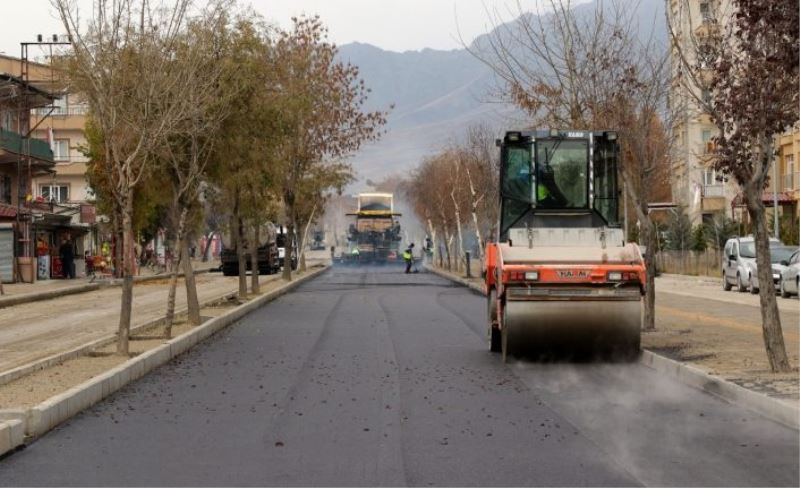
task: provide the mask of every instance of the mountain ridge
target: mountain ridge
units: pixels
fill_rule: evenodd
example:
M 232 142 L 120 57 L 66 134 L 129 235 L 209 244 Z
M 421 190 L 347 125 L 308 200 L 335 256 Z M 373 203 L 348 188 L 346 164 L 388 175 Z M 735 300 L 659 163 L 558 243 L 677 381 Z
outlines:
M 354 192 L 366 188 L 366 179 L 378 181 L 387 176 L 411 171 L 427 156 L 454 140 L 459 139 L 469 126 L 480 123 L 499 128 L 518 126 L 523 115 L 511 105 L 494 101 L 490 93 L 498 84 L 491 69 L 469 52 L 467 48 L 444 50 L 427 48 L 400 52 L 386 50 L 368 43 L 356 42 L 339 46 L 339 59 L 358 66 L 360 74 L 371 91 L 364 110 L 387 110 L 391 104 L 395 107 L 389 114 L 386 133 L 379 141 L 366 145 L 350 159 L 359 181 L 353 185 Z M 640 0 L 635 14 L 636 28 L 642 40 L 648 35 L 666 46 L 666 24 L 657 19 L 664 18 L 662 0 Z M 492 31 L 475 37 L 468 47 L 475 48 L 486 42 L 487 36 L 518 21 L 518 18 L 494 27 Z M 576 6 L 573 10 L 581 15 L 595 11 L 596 1 Z M 610 2 L 601 4 L 606 9 Z

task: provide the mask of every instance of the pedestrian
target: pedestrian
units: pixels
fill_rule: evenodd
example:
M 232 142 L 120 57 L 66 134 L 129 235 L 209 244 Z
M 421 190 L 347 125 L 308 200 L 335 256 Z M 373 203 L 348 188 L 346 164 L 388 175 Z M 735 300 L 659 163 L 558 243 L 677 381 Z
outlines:
M 75 279 L 74 249 L 74 245 L 69 234 L 65 235 L 59 248 L 59 254 L 62 264 L 62 273 L 64 278 L 69 279 Z
M 402 255 L 406 265 L 405 273 L 410 274 L 413 263 L 413 253 L 414 243 L 410 243 L 408 247 L 404 251 Z

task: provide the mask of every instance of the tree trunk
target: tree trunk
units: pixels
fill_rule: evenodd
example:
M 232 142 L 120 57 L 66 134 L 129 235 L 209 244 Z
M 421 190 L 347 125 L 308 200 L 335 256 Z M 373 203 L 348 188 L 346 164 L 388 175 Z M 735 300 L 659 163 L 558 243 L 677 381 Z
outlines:
M 170 277 L 167 304 L 167 308 L 165 318 L 165 336 L 167 339 L 171 338 L 172 332 L 172 327 L 174 323 L 178 268 L 179 267 L 175 266 L 168 270 Z M 176 232 L 176 242 L 180 243 L 185 229 L 186 217 L 188 212 L 186 208 L 182 208 L 178 220 L 178 224 Z M 179 247 L 177 257 L 179 265 L 186 255 L 182 255 L 182 247 Z M 177 208 L 178 203 L 174 201 L 173 209 Z
M 647 217 L 640 220 L 641 231 L 645 248 L 644 259 L 646 274 L 643 329 L 647 331 L 655 330 L 655 276 L 656 272 L 655 257 L 655 232 L 653 222 Z
M 306 269 L 305 250 L 306 246 L 307 238 L 310 226 L 313 221 L 315 215 L 316 209 L 316 203 L 313 208 L 309 219 L 304 228 L 302 240 L 298 246 L 300 255 L 299 258 L 299 270 L 305 273 Z
M 122 221 L 123 210 L 119 208 L 119 216 L 114 217 L 113 228 L 114 245 L 112 251 L 112 259 L 114 271 L 114 278 L 121 278 L 124 276 L 123 269 L 123 254 L 124 244 L 123 246 L 124 237 Z
M 787 356 L 773 282 L 769 241 L 769 234 L 766 226 L 765 209 L 761 201 L 762 185 L 748 185 L 745 191 L 748 213 L 752 222 L 756 251 L 756 258 L 759 286 L 759 293 L 762 322 L 762 333 L 768 361 L 773 372 L 788 372 L 792 370 Z
M 254 220 L 253 229 L 253 237 L 251 242 L 254 243 L 250 246 L 251 260 L 251 290 L 253 294 L 260 294 L 259 273 L 258 253 L 259 239 L 259 225 Z
M 427 219 L 427 222 L 429 230 L 431 242 L 431 247 L 430 264 L 435 266 L 435 258 L 432 254 L 437 250 L 436 243 L 436 231 L 432 224 L 431 219 Z
M 292 256 L 295 242 L 295 230 L 296 222 L 293 196 L 290 195 L 284 199 L 287 204 L 288 215 L 286 243 L 284 255 L 284 267 L 282 275 L 283 279 L 287 281 L 292 281 Z
M 473 206 L 472 213 L 473 223 L 475 227 L 475 233 L 478 244 L 478 250 L 479 256 L 475 256 L 479 259 L 481 269 L 484 270 L 484 260 L 485 246 L 483 242 L 482 237 L 480 230 L 479 221 L 477 214 L 477 210 L 475 206 Z
M 453 237 L 449 230 L 445 230 L 445 246 L 447 266 L 447 271 L 452 271 L 452 259 L 451 248 Z
M 243 299 L 247 297 L 246 263 L 244 239 L 244 226 L 243 219 L 237 216 L 236 221 L 236 230 L 235 234 L 237 237 L 237 255 L 238 273 L 239 277 L 238 281 L 239 285 L 239 298 Z
M 202 258 L 202 262 L 207 262 L 209 259 L 210 254 L 210 250 L 215 232 L 212 231 L 207 234 L 206 239 L 206 244 L 204 247 Z
M 179 260 L 182 264 L 187 299 L 188 321 L 191 326 L 196 326 L 201 324 L 202 320 L 200 314 L 200 308 L 195 277 L 189 250 L 189 234 L 185 232 L 180 242 L 182 243 L 179 255 Z
M 172 336 L 172 329 L 174 322 L 174 315 L 176 297 L 177 281 L 177 270 L 173 269 L 170 273 L 169 290 L 168 289 L 167 309 L 165 319 L 165 330 L 164 335 L 166 339 L 170 339 Z M 181 257 L 179 252 L 178 258 L 180 262 Z
M 126 251 L 118 251 L 122 258 L 122 276 L 123 282 L 122 287 L 120 316 L 119 320 L 118 331 L 117 353 L 124 356 L 129 356 L 129 340 L 132 311 L 133 273 L 133 266 L 131 255 L 129 251 L 132 247 L 133 233 L 133 223 L 132 219 L 133 209 L 133 188 L 125 188 L 125 203 L 123 207 L 122 223 L 123 241 L 119 247 Z

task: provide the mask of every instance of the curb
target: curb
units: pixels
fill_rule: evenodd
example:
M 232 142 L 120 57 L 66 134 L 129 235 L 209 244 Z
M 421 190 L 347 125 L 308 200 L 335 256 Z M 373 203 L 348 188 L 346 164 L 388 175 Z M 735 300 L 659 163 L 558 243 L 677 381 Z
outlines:
M 484 295 L 486 295 L 485 284 L 477 284 L 466 279 L 452 274 L 448 272 L 435 268 L 429 265 L 425 265 L 424 268 L 429 271 L 439 276 L 450 280 L 460 284 L 471 289 L 472 290 Z
M 59 289 L 37 292 L 23 294 L 14 296 L 0 297 L 0 308 L 10 307 L 15 305 L 49 299 L 92 291 L 99 289 L 104 286 L 110 286 L 106 284 L 96 283 L 66 287 Z
M 18 295 L 6 296 L 0 297 L 0 308 L 4 308 L 16 305 L 51 299 L 98 290 L 101 288 L 122 286 L 122 280 L 116 278 L 108 280 L 99 280 L 95 282 L 72 286 L 64 287 L 59 289 L 28 293 Z M 134 284 L 160 280 L 169 278 L 169 274 L 159 274 L 161 275 L 143 276 L 137 276 L 133 277 Z M 197 275 L 210 272 L 213 268 L 203 268 L 205 269 L 195 270 L 193 274 Z M 184 277 L 184 273 L 179 273 L 178 278 Z
M 667 374 L 681 383 L 712 395 L 733 404 L 747 408 L 767 418 L 794 429 L 800 429 L 800 407 L 791 404 L 745 388 L 716 376 L 709 374 L 694 366 L 670 359 L 643 348 L 639 362 L 645 366 L 658 372 Z M 427 269 L 437 275 L 463 285 L 480 294 L 486 295 L 484 286 L 476 284 L 465 279 L 426 265 Z
M 705 392 L 733 404 L 747 408 L 763 416 L 796 430 L 800 429 L 800 408 L 791 404 L 745 388 L 710 374 L 694 366 L 685 364 L 659 355 L 647 350 L 643 350 L 639 362 L 644 365 L 658 372 L 665 373 L 686 385 Z
M 721 285 L 722 279 L 714 276 L 702 275 L 688 275 L 672 273 L 662 273 L 656 278 L 666 278 L 681 281 L 704 282 L 704 283 Z
M 134 380 L 138 379 L 221 330 L 236 322 L 246 315 L 295 288 L 301 284 L 327 271 L 328 265 L 285 284 L 279 288 L 235 308 L 226 314 L 212 319 L 182 335 L 174 338 L 155 348 L 143 353 L 100 375 L 25 410 L 12 410 L 0 411 L 0 429 L 0 455 L 17 448 L 21 445 L 44 434 L 61 423 L 110 395 Z M 8 439 L 8 444 L 4 444 L 4 439 Z

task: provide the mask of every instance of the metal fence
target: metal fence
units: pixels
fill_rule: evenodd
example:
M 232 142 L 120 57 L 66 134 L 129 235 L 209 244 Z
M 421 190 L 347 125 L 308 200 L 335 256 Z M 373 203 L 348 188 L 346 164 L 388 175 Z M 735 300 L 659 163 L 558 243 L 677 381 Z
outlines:
M 656 254 L 657 269 L 663 273 L 669 273 L 689 275 L 716 276 L 721 276 L 721 269 L 722 251 L 714 249 L 708 249 L 705 251 L 661 251 Z

